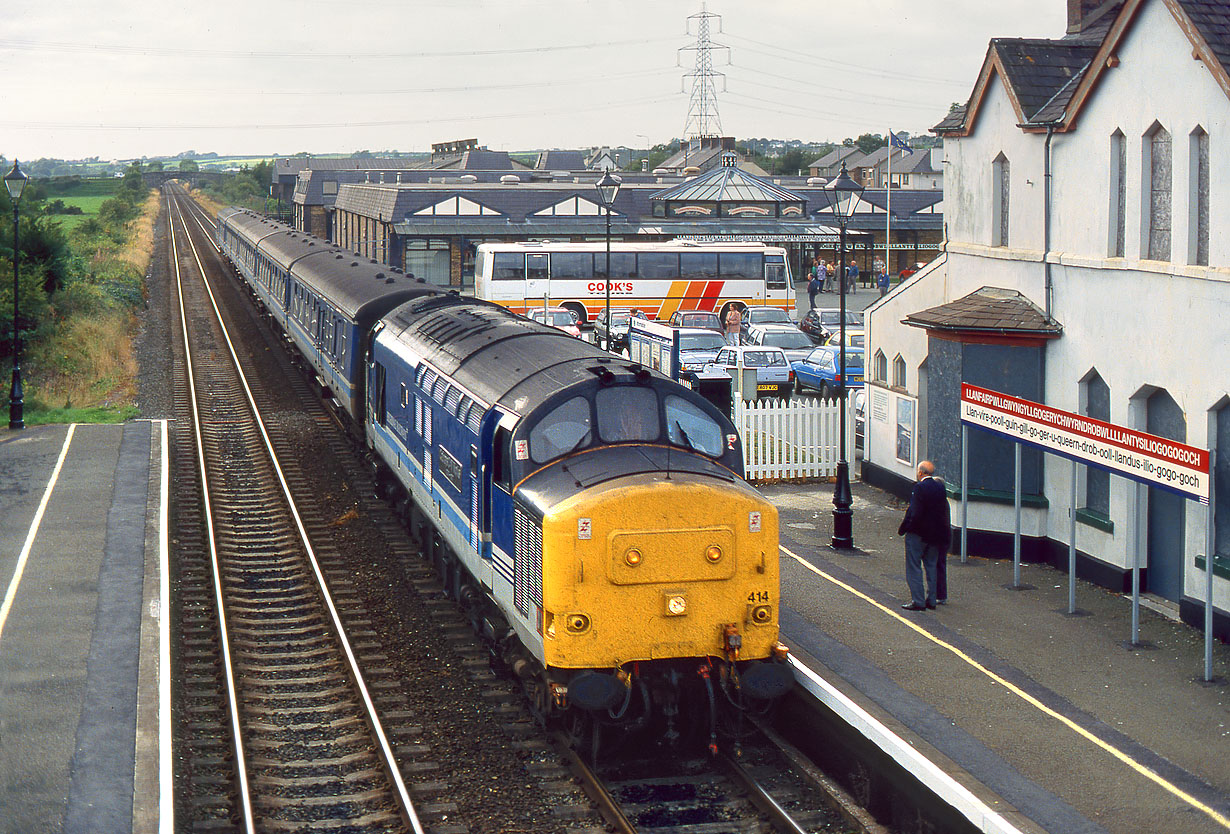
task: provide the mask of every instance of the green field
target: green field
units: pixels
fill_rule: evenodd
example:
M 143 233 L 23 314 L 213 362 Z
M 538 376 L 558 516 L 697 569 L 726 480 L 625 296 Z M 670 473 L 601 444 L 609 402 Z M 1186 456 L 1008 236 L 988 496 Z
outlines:
M 122 182 L 118 177 L 72 180 L 50 180 L 45 185 L 47 201 L 60 200 L 67 206 L 75 206 L 81 208 L 83 214 L 55 214 L 51 215 L 66 231 L 70 231 L 88 218 L 97 216 L 102 203 L 114 196 Z

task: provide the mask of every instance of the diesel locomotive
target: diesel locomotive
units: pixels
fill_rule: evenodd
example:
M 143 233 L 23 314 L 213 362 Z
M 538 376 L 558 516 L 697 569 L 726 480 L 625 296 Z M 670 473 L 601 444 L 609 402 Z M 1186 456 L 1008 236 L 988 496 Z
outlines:
M 694 725 L 718 728 L 731 711 L 764 708 L 793 684 L 779 637 L 778 512 L 742 478 L 742 442 L 728 418 L 695 393 L 652 371 L 489 302 L 460 296 L 245 211 L 230 209 L 219 214 L 218 242 L 245 283 L 337 401 L 368 449 L 382 489 L 396 504 L 443 578 L 446 591 L 462 605 L 499 658 L 520 677 L 532 703 L 544 719 L 567 715 L 602 724 L 655 728 L 670 737 Z

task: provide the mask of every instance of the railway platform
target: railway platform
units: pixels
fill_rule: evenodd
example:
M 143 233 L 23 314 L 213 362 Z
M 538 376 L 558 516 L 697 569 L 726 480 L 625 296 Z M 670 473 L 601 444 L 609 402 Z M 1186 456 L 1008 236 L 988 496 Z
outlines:
M 949 794 L 968 792 L 983 831 L 1067 834 L 1183 832 L 1230 832 L 1230 647 L 1215 642 L 1214 681 L 1205 683 L 1203 634 L 1177 621 L 1160 599 L 1141 612 L 1140 641 L 1131 644 L 1131 598 L 1079 581 L 1075 616 L 1068 613 L 1068 575 L 1048 566 L 1026 563 L 1017 590 L 1011 560 L 948 556 L 948 603 L 923 612 L 908 611 L 903 540 L 895 535 L 906 504 L 883 492 L 857 483 L 854 489 L 854 551 L 832 550 L 832 485 L 770 485 L 762 490 L 779 508 L 782 547 L 782 634 L 796 660 L 820 674 L 884 746 L 885 751 L 929 784 L 945 783 Z
M 165 501 L 162 471 L 164 422 L 137 421 L 118 425 L 59 425 L 0 431 L 0 662 L 0 832 L 152 832 L 158 828 L 162 755 L 159 730 L 170 726 L 159 700 L 165 666 L 160 651 L 164 541 L 161 523 Z

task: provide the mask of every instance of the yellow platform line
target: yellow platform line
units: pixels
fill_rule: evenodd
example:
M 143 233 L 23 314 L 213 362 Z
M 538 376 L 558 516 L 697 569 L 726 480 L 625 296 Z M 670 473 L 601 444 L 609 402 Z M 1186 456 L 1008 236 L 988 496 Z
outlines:
M 810 563 L 782 545 L 781 550 L 805 568 L 871 605 L 890 617 L 939 646 L 947 650 L 973 668 L 1045 714 L 1055 719 L 1177 798 L 1205 814 L 1224 828 L 1230 829 L 1230 819 L 1197 799 L 1116 747 L 1105 741 L 1043 703 L 1036 698 L 979 663 L 957 647 L 941 639 L 916 623 Z

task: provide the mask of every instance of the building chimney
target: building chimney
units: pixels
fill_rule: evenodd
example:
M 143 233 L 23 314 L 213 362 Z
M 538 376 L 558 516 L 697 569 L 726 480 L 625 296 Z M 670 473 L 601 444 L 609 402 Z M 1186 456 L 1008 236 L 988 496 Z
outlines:
M 1122 5 L 1122 0 L 1067 0 L 1067 35 L 1081 34 L 1106 13 Z

